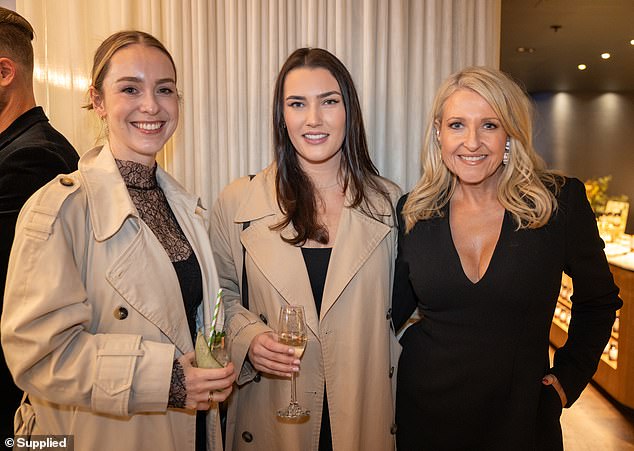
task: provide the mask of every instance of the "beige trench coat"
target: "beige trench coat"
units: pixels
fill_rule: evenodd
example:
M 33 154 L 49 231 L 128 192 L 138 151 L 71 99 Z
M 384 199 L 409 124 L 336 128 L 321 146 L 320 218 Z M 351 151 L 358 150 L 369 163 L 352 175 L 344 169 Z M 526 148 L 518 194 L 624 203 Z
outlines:
M 178 279 L 166 252 L 146 224 L 140 220 L 108 146 L 89 151 L 81 158 L 78 171 L 66 177 L 59 176 L 32 196 L 20 213 L 9 266 L 1 325 L 2 343 L 9 367 L 18 386 L 27 392 L 36 414 L 35 434 L 73 434 L 77 451 L 148 450 L 195 450 L 195 415 L 193 411 L 167 409 L 173 360 L 193 349 Z M 193 248 L 201 267 L 205 297 L 199 312 L 200 325 L 209 322 L 212 301 L 219 287 L 206 226 L 197 198 L 190 195 L 170 176 L 158 167 L 157 178 L 183 231 Z M 216 412 L 213 408 L 208 416 L 208 449 L 222 449 Z
M 396 370 L 400 347 L 391 329 L 390 313 L 393 264 L 396 254 L 396 231 L 391 206 L 377 198 L 372 198 L 381 208 L 382 221 L 370 218 L 356 209 L 343 208 L 326 279 L 320 317 L 318 318 L 307 272 L 300 248 L 283 243 L 278 232 L 269 229 L 283 217 L 275 200 L 274 167 L 269 167 L 250 181 L 247 177 L 237 180 L 224 190 L 213 209 L 211 221 L 212 244 L 221 285 L 225 291 L 226 325 L 232 362 L 241 370 L 237 388 L 231 396 L 227 429 L 227 450 L 246 450 L 306 451 L 318 449 L 324 388 L 327 388 L 334 451 L 391 450 L 395 447 L 393 431 Z M 258 333 L 276 330 L 280 305 L 299 304 L 305 307 L 309 337 L 297 382 L 298 401 L 311 411 L 310 420 L 302 424 L 284 424 L 276 419 L 275 412 L 289 403 L 290 380 L 256 373 L 245 358 L 251 341 Z M 242 275 L 242 244 L 246 250 L 250 312 L 241 307 L 239 295 Z M 385 180 L 393 202 L 398 198 L 399 189 Z M 250 221 L 250 226 L 242 231 L 244 221 Z

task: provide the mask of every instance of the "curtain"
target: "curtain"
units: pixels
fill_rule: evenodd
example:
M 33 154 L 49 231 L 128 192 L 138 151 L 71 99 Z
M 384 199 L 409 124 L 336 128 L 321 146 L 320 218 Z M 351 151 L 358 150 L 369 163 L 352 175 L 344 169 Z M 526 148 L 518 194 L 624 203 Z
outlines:
M 319 46 L 334 52 L 350 70 L 360 96 L 371 155 L 381 174 L 395 181 L 406 191 L 419 177 L 419 157 L 424 123 L 436 88 L 447 75 L 467 65 L 499 66 L 499 48 L 501 0 L 103 0 L 96 2 L 81 0 L 17 0 L 17 8 L 33 25 L 36 31 L 36 96 L 56 127 L 83 153 L 91 147 L 102 132 L 94 114 L 80 107 L 85 104 L 93 53 L 101 41 L 111 33 L 123 29 L 135 28 L 149 32 L 164 42 L 177 63 L 179 91 L 182 95 L 180 126 L 160 156 L 159 163 L 210 206 L 224 186 L 237 177 L 259 171 L 272 159 L 271 107 L 273 87 L 278 70 L 288 55 L 299 46 Z

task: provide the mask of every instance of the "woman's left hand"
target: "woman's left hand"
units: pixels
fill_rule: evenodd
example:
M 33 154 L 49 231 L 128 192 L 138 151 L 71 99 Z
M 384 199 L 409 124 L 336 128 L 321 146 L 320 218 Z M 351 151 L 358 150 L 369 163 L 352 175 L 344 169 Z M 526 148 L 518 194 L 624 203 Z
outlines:
M 548 374 L 543 377 L 542 382 L 543 385 L 552 385 L 555 389 L 559 395 L 560 399 L 561 399 L 562 407 L 566 406 L 567 402 L 567 397 L 563 388 L 558 379 L 554 374 Z

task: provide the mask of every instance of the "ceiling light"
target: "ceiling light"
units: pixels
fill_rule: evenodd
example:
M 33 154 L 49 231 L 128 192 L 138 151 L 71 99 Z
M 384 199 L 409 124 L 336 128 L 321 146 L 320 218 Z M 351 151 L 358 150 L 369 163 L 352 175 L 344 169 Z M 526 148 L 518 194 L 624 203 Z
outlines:
M 602 59 L 609 59 L 611 57 L 610 53 L 609 53 L 605 52 L 607 53 L 602 53 L 601 56 Z
M 528 47 L 517 47 L 516 50 L 519 53 L 532 53 L 536 50 L 534 48 Z
M 631 45 L 634 45 L 634 40 L 633 38 L 630 42 Z
M 588 67 L 584 64 L 580 64 L 577 66 L 579 70 L 583 70 L 582 71 L 586 69 Z

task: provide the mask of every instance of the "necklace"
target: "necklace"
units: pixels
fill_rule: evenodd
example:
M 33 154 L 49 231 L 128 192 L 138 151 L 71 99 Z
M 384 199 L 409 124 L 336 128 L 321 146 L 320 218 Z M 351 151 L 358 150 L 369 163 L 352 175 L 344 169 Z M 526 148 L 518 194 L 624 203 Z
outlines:
M 339 181 L 337 181 L 329 185 L 316 185 L 315 188 L 319 190 L 325 190 L 330 189 L 334 187 L 339 186 Z

